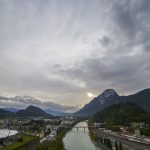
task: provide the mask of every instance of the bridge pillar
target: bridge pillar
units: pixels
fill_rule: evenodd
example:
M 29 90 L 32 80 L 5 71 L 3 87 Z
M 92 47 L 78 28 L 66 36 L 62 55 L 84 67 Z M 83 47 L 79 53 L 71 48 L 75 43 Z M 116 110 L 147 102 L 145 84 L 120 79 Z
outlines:
M 85 131 L 85 126 L 84 128 L 84 133 Z

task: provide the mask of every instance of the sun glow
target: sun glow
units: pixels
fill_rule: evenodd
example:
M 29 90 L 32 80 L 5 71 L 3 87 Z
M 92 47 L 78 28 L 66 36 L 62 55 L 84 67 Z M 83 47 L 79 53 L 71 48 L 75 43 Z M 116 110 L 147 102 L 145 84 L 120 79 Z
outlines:
M 94 93 L 93 95 L 91 92 L 87 92 L 89 93 L 86 93 L 88 97 L 91 97 L 89 98 L 94 97 Z

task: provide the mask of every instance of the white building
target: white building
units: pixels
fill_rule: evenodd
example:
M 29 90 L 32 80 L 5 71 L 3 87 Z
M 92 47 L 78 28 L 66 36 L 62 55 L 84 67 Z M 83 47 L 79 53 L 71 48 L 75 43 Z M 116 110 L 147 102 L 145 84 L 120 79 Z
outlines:
M 0 139 L 3 139 L 7 137 L 13 136 L 18 134 L 18 131 L 14 130 L 2 129 L 0 129 Z

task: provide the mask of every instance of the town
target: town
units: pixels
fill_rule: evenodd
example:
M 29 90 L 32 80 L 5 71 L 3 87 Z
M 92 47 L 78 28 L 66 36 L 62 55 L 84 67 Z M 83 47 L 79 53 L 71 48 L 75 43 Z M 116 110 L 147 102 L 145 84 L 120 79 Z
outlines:
M 38 143 L 36 146 L 36 147 L 41 144 L 47 141 L 48 142 L 52 142 L 56 141 L 58 134 L 63 131 L 66 131 L 72 127 L 72 125 L 76 124 L 76 123 L 78 119 L 77 117 L 69 116 L 65 116 L 63 117 L 59 117 L 51 119 L 39 117 L 20 118 L 13 118 L 1 119 L 0 122 L 0 148 L 5 149 L 5 147 L 9 147 L 9 145 L 11 146 L 16 143 L 19 142 L 23 142 L 24 139 L 22 138 L 25 137 L 21 135 L 24 135 L 30 137 L 35 137 L 32 139 L 38 139 Z
M 29 144 L 32 140 L 32 146 L 30 146 L 34 149 L 37 149 L 43 145 L 41 144 L 49 143 L 53 143 L 57 140 L 58 136 L 61 132 L 65 133 L 74 126 L 77 122 L 81 121 L 82 120 L 78 118 L 80 117 L 70 116 L 60 116 L 62 117 L 50 118 L 35 117 L 23 118 L 9 118 L 1 119 L 0 122 L 0 149 L 4 149 L 10 146 L 11 147 L 17 143 L 19 143 L 17 142 L 23 143 L 25 139 L 23 138 L 28 137 L 33 137 L 24 145 L 29 145 Z M 150 136 L 143 135 L 146 133 L 141 133 L 141 131 L 149 131 L 150 127 L 150 125 L 143 122 L 138 122 L 140 123 L 133 122 L 127 126 L 116 126 L 115 128 L 111 128 L 111 129 L 107 127 L 107 122 L 98 123 L 94 122 L 92 124 L 89 120 L 88 122 L 88 126 L 75 126 L 76 131 L 79 132 L 80 128 L 84 128 L 85 132 L 85 128 L 89 128 L 89 131 L 91 136 L 102 149 L 111 149 L 116 150 L 119 146 L 126 150 L 137 147 L 148 147 L 149 149 L 150 140 Z

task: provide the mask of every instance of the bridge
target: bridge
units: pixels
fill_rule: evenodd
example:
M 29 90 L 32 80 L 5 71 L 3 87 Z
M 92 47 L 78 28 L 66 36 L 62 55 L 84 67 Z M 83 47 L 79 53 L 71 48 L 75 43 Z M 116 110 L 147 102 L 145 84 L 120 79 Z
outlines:
M 86 128 L 94 128 L 95 129 L 97 127 L 93 126 L 75 126 L 72 128 L 76 128 L 77 130 L 77 131 L 81 128 L 83 128 L 84 129 L 84 133 Z

